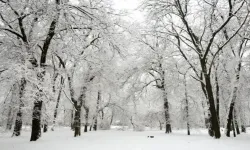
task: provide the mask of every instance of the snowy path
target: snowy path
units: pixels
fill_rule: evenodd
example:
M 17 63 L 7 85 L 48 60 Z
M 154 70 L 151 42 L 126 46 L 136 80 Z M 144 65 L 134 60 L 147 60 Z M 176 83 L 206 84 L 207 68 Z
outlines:
M 162 131 L 147 131 L 143 132 L 121 131 L 106 131 L 90 132 L 82 134 L 82 136 L 77 138 L 72 137 L 73 133 L 68 129 L 60 129 L 60 130 L 43 134 L 42 138 L 35 142 L 29 142 L 30 133 L 26 132 L 20 137 L 12 138 L 6 135 L 0 134 L 0 150 L 64 150 L 130 150 L 225 150 L 250 150 L 250 135 L 248 134 L 241 135 L 236 138 L 229 138 L 223 137 L 219 140 L 216 140 L 210 137 L 203 133 L 198 133 L 195 135 L 190 136 L 186 136 L 185 133 L 179 132 L 169 135 L 164 134 Z M 147 138 L 148 135 L 153 135 L 156 137 L 153 139 Z

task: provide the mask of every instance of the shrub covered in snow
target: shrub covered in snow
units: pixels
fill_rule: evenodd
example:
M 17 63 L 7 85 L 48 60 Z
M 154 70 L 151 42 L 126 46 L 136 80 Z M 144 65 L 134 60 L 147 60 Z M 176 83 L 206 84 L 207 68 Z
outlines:
M 110 123 L 106 120 L 105 120 L 101 122 L 99 126 L 101 130 L 110 130 Z

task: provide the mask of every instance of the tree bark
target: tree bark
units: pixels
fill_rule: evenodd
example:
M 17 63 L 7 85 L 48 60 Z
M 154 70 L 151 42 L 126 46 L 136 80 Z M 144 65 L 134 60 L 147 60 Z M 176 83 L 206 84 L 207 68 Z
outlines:
M 12 129 L 13 119 L 12 109 L 10 105 L 9 109 L 7 121 L 6 130 L 11 130 Z
M 63 89 L 64 79 L 62 75 L 61 77 L 61 81 L 58 95 L 56 105 L 56 107 L 54 111 L 53 125 L 51 129 L 53 132 L 54 130 L 54 128 L 56 121 L 58 110 L 59 105 L 61 97 L 62 87 Z
M 244 125 L 241 125 L 241 132 L 246 133 L 246 129 Z
M 43 44 L 42 51 L 40 59 L 40 66 L 43 70 L 42 72 L 38 73 L 38 79 L 40 83 L 43 83 L 44 78 L 45 74 L 46 59 L 48 50 L 51 42 L 55 34 L 55 30 L 59 19 L 60 13 L 59 4 L 60 6 L 60 0 L 56 0 L 56 15 L 55 15 L 53 20 L 50 25 L 49 30 L 47 34 L 46 38 Z M 32 128 L 31 137 L 30 141 L 36 141 L 41 135 L 41 116 L 42 104 L 43 102 L 41 98 L 42 98 L 43 94 L 42 90 L 40 89 L 36 97 L 36 99 L 34 102 L 33 112 L 32 119 Z
M 235 108 L 234 110 L 234 120 L 236 131 L 236 132 L 239 136 L 240 132 L 240 131 L 237 119 L 237 114 Z
M 169 104 L 167 94 L 167 92 L 165 80 L 165 71 L 163 69 L 162 63 L 160 63 L 159 66 L 161 74 L 161 84 L 157 87 L 161 89 L 163 93 L 164 105 L 165 121 L 166 129 L 165 133 L 170 133 L 172 132 L 170 118 L 169 108 Z
M 169 105 L 167 97 L 167 93 L 165 91 L 165 87 L 163 93 L 164 91 L 164 109 L 165 115 L 166 129 L 165 133 L 171 133 L 172 132 L 171 127 L 170 118 L 169 109 Z
M 35 100 L 33 109 L 32 120 L 32 128 L 30 141 L 36 141 L 41 135 L 41 112 L 43 101 L 36 99 L 38 100 Z M 38 98 L 39 98 L 39 96 L 35 96 Z
M 214 136 L 214 132 L 212 127 L 212 123 L 211 114 L 210 110 L 208 108 L 208 112 L 207 117 L 205 114 L 205 125 L 208 130 L 208 134 L 212 137 Z M 202 81 L 201 84 L 201 88 L 205 96 L 207 105 L 208 107 L 210 106 L 208 98 L 208 95 L 206 89 L 206 85 L 204 84 L 205 80 L 204 82 L 204 76 L 202 72 L 200 75 L 200 80 Z
M 71 130 L 75 131 L 74 130 L 74 110 L 72 108 L 71 113 Z
M 216 106 L 217 116 L 219 124 L 220 127 L 220 96 L 219 98 L 220 94 L 220 89 L 218 80 L 217 67 L 216 68 L 215 73 L 215 77 L 216 91 Z
M 210 74 L 207 73 L 208 69 L 207 71 L 206 60 L 204 59 L 200 59 L 200 63 L 202 68 L 202 71 L 204 75 L 205 83 L 206 92 L 208 97 L 209 103 L 209 109 L 211 117 L 211 128 L 213 132 L 214 137 L 217 139 L 219 139 L 221 136 L 219 123 L 215 107 L 215 105 L 213 93 L 210 77 Z
M 238 89 L 238 85 L 240 77 L 241 63 L 239 63 L 237 68 L 236 75 L 236 79 L 235 81 L 233 90 L 232 95 L 232 99 L 230 104 L 228 116 L 227 121 L 226 132 L 226 136 L 229 137 L 230 137 L 230 132 L 231 126 L 233 119 L 233 113 L 235 108 L 233 107 L 235 107 L 235 103 L 237 96 Z
M 13 135 L 14 136 L 19 136 L 21 134 L 22 126 L 22 109 L 24 106 L 24 104 L 22 100 L 24 95 L 26 84 L 27 83 L 25 78 L 23 77 L 21 80 L 20 86 L 19 89 L 19 102 L 20 100 L 19 108 L 18 110 L 16 119 L 15 124 Z
M 16 119 L 15 124 L 13 135 L 14 136 L 19 136 L 21 134 L 22 124 L 22 110 L 23 106 L 19 105 L 19 110 L 18 110 Z
M 97 121 L 99 109 L 99 106 L 101 98 L 101 92 L 99 89 L 98 93 L 97 102 L 96 111 L 96 115 L 94 121 L 93 130 L 96 131 L 97 131 L 97 126 L 98 122 Z
M 232 128 L 234 137 L 236 137 L 236 133 L 234 123 L 233 119 L 232 122 Z
M 159 127 L 161 131 L 162 129 L 162 124 L 159 120 Z
M 113 122 L 114 114 L 113 109 L 111 113 L 113 114 L 111 114 L 110 125 L 111 126 Z
M 74 135 L 75 137 L 80 136 L 81 136 L 81 107 L 83 106 L 75 104 L 76 108 L 75 106 L 76 110 L 75 110 L 74 125 L 74 131 L 75 131 Z
M 14 113 L 13 115 L 14 110 L 13 107 L 14 103 L 13 100 L 16 99 L 15 94 L 16 96 L 17 88 L 17 84 L 15 84 L 17 83 L 13 84 L 11 90 L 10 89 L 11 95 L 10 102 L 8 106 L 9 110 L 8 108 L 8 112 L 7 121 L 6 130 L 11 130 L 12 128 L 14 117 Z
M 89 108 L 86 107 L 85 110 L 85 125 L 84 132 L 87 132 L 88 130 L 88 126 L 89 122 L 88 124 L 89 114 Z
M 187 85 L 186 74 L 184 75 L 184 79 L 185 93 L 185 99 L 186 107 L 185 108 L 186 112 L 187 126 L 187 135 L 190 135 L 190 130 L 189 115 L 189 103 L 188 98 Z
M 43 127 L 43 131 L 45 134 L 48 130 L 48 124 L 46 120 Z
M 8 111 L 7 121 L 6 130 L 11 130 L 12 129 L 13 119 L 13 111 L 12 106 L 13 108 L 12 104 L 13 106 L 12 99 L 13 101 L 13 97 L 12 95 L 11 101 L 8 108 L 9 108 Z

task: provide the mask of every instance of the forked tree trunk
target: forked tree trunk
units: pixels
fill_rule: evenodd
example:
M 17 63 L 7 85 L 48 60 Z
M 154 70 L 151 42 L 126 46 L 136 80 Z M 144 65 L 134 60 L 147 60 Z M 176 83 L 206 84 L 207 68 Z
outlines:
M 207 76 L 206 78 L 206 88 L 208 92 L 209 106 L 210 104 L 209 108 L 211 117 L 211 128 L 213 131 L 213 135 L 214 133 L 215 138 L 220 138 L 221 136 L 219 122 L 217 116 L 216 110 L 215 108 L 213 95 L 211 83 L 209 78 Z
M 236 75 L 236 79 L 234 85 L 234 87 L 232 93 L 232 99 L 230 104 L 228 116 L 227 121 L 226 132 L 226 136 L 229 137 L 230 137 L 230 132 L 231 126 L 233 119 L 234 116 L 233 116 L 236 98 L 237 98 L 238 86 L 239 81 L 240 77 L 241 63 L 239 63 L 237 69 Z
M 215 107 L 215 102 L 213 94 L 213 89 L 211 83 L 210 76 L 211 75 L 206 72 L 208 72 L 206 64 L 206 60 L 204 59 L 200 59 L 200 63 L 202 68 L 203 75 L 204 73 L 205 85 L 206 91 L 209 102 L 209 109 L 211 117 L 211 128 L 213 132 L 215 138 L 218 139 L 221 137 L 220 128 L 218 119 L 217 114 Z
M 210 110 L 208 108 L 208 112 L 207 116 L 205 115 L 204 114 L 205 118 L 205 125 L 208 130 L 208 134 L 212 137 L 214 136 L 214 132 L 212 127 L 212 123 L 211 114 Z M 208 95 L 206 90 L 206 86 L 203 82 L 199 82 L 201 83 L 201 88 L 205 96 L 207 105 L 208 107 L 210 106 L 208 98 Z M 202 72 L 200 75 L 200 80 L 205 82 L 204 80 L 204 76 Z

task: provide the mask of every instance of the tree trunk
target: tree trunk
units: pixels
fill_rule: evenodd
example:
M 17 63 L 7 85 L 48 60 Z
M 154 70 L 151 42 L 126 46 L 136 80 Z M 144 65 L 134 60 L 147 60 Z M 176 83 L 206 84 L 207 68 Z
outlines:
M 53 132 L 54 130 L 54 128 L 56 121 L 58 109 L 61 97 L 62 88 L 64 83 L 64 79 L 61 75 L 61 82 L 59 91 L 56 104 L 56 109 L 55 107 L 54 114 L 53 125 L 51 129 Z
M 81 109 L 84 104 L 85 107 L 85 103 L 86 95 L 87 88 L 86 86 L 82 86 L 80 93 L 80 95 L 77 101 L 75 100 L 73 100 L 76 111 L 75 110 L 74 124 L 74 128 L 75 134 L 74 133 L 75 138 L 77 136 L 81 136 Z M 72 90 L 73 90 L 72 86 L 71 89 Z M 73 93 L 72 96 L 73 98 Z
M 99 105 L 101 100 L 101 92 L 99 89 L 98 93 L 97 102 L 96 111 L 96 115 L 94 121 L 93 130 L 96 131 L 97 131 L 97 126 L 98 122 L 97 121 L 99 109 Z
M 41 135 L 41 115 L 42 105 L 43 101 L 37 99 L 34 103 L 32 118 L 32 126 L 31 137 L 30 141 L 36 141 Z M 40 97 L 38 96 L 37 96 L 38 98 Z
M 189 115 L 189 103 L 188 99 L 187 84 L 186 75 L 185 73 L 184 78 L 185 82 L 184 80 L 185 91 L 185 95 L 186 109 L 185 107 L 186 112 L 187 126 L 187 135 L 190 135 L 190 130 Z
M 213 92 L 213 91 L 210 78 L 210 74 L 207 74 L 207 70 L 206 61 L 205 59 L 201 59 L 200 61 L 202 69 L 203 75 L 204 73 L 205 85 L 206 91 L 209 102 L 209 109 L 211 117 L 211 128 L 216 139 L 219 139 L 221 136 L 219 123 L 215 107 Z
M 84 132 L 87 132 L 88 130 L 88 124 L 89 112 L 89 108 L 85 108 L 86 113 L 85 111 L 86 115 L 85 113 L 85 125 Z
M 232 119 L 232 128 L 234 137 L 236 137 L 235 126 L 234 125 L 234 121 Z
M 104 117 L 104 112 L 102 108 L 101 113 L 101 118 L 103 121 Z
M 236 131 L 236 132 L 239 136 L 240 132 L 239 127 L 237 119 L 237 114 L 235 108 L 234 110 L 234 120 Z
M 75 131 L 74 135 L 75 137 L 80 136 L 81 136 L 81 105 L 79 105 L 75 104 L 76 108 L 75 106 L 76 110 L 75 110 L 74 125 L 74 131 Z
M 131 115 L 130 122 L 133 127 L 134 132 L 136 129 L 135 124 L 133 122 L 133 117 Z
M 241 132 L 246 133 L 246 129 L 244 125 L 241 125 Z
M 204 118 L 205 122 L 205 125 L 208 130 L 208 134 L 212 137 L 214 136 L 214 132 L 212 128 L 212 121 L 210 111 L 208 108 L 208 112 L 207 116 L 205 115 L 204 114 L 205 120 Z M 206 85 L 203 83 L 206 82 L 204 80 L 203 76 L 204 76 L 202 72 L 201 72 L 200 76 L 200 80 L 203 81 L 204 81 L 204 82 L 201 82 L 201 88 L 203 92 L 206 99 L 207 106 L 209 107 L 209 103 L 208 96 L 206 89 Z M 204 102 L 203 105 L 205 105 Z
M 210 105 L 209 108 L 211 116 L 211 128 L 213 131 L 213 135 L 214 133 L 215 138 L 220 138 L 221 136 L 219 122 L 217 116 L 217 114 L 215 108 L 214 100 L 213 95 L 212 88 L 210 80 L 210 77 L 205 77 L 206 79 L 206 87 L 208 95 L 209 105 Z
M 12 108 L 11 107 L 13 106 L 10 106 L 9 109 L 7 121 L 6 130 L 11 130 L 12 129 L 13 119 Z
M 110 126 L 111 126 L 113 122 L 113 119 L 114 115 L 112 110 L 112 112 L 110 122 Z
M 230 137 L 230 132 L 232 127 L 231 126 L 233 118 L 233 112 L 234 106 L 234 102 L 231 102 L 230 106 L 229 111 L 227 122 L 226 131 L 226 136 L 229 137 Z
M 17 83 L 13 84 L 11 90 L 10 89 L 11 95 L 11 97 L 9 105 L 7 120 L 6 130 L 11 130 L 12 128 L 14 117 L 14 113 L 13 115 L 14 110 L 13 108 L 14 104 L 13 100 L 16 99 L 15 94 L 16 96 L 17 88 L 17 84 L 15 84 Z
M 20 100 L 19 108 L 18 110 L 16 119 L 15 124 L 13 135 L 14 136 L 19 136 L 21 134 L 22 126 L 22 109 L 24 106 L 24 105 L 23 101 L 22 101 L 25 90 L 26 84 L 27 83 L 25 78 L 22 78 L 21 81 L 19 89 L 19 102 Z
M 92 125 L 90 125 L 90 127 L 89 131 L 93 130 L 92 129 Z
M 13 135 L 14 136 L 19 136 L 21 134 L 22 124 L 22 110 L 21 110 L 23 106 L 19 105 L 19 110 L 18 110 L 16 119 L 15 124 Z
M 161 131 L 163 127 L 162 128 L 162 124 L 159 120 L 159 125 Z
M 165 133 L 171 133 L 172 132 L 171 127 L 170 119 L 169 108 L 169 104 L 166 91 L 165 92 L 165 87 L 163 87 L 163 91 L 162 89 L 163 93 L 164 99 L 164 109 L 165 117 L 166 129 Z
M 50 25 L 49 30 L 46 36 L 46 38 L 43 44 L 42 51 L 40 59 L 40 67 L 44 70 L 40 73 L 38 73 L 38 79 L 41 85 L 43 82 L 45 74 L 45 69 L 46 63 L 47 53 L 49 49 L 50 44 L 55 34 L 55 30 L 59 19 L 60 14 L 60 10 L 59 6 L 61 2 L 59 1 L 61 0 L 56 0 L 56 14 Z M 33 112 L 32 119 L 32 128 L 31 137 L 30 141 L 36 141 L 41 135 L 41 118 L 42 102 L 43 104 L 42 98 L 43 94 L 42 90 L 39 90 L 39 91 L 34 102 Z M 39 67 L 35 64 L 33 66 Z
M 14 131 L 12 136 L 19 136 L 21 134 L 22 126 L 22 109 L 24 106 L 23 102 L 21 101 L 19 105 L 19 109 L 17 113 L 15 124 Z
M 45 122 L 43 127 L 43 131 L 45 134 L 48 130 L 48 125 L 46 121 Z
M 242 63 L 239 63 L 237 69 L 236 75 L 236 79 L 235 81 L 233 90 L 232 95 L 232 99 L 230 105 L 228 116 L 226 130 L 226 136 L 229 137 L 230 137 L 230 133 L 231 125 L 233 118 L 233 114 L 235 107 L 234 109 L 236 98 L 237 98 L 238 86 L 240 76 L 241 64 Z
M 36 141 L 41 135 L 41 121 L 43 101 L 44 94 L 42 90 L 43 89 L 38 89 L 40 90 L 36 93 L 35 98 L 33 110 L 32 117 L 32 128 L 30 141 Z M 45 74 L 46 73 L 44 69 L 45 69 L 44 66 L 42 66 L 40 67 L 44 70 L 37 74 L 37 77 L 40 85 L 39 86 L 44 82 L 44 78 Z
M 94 120 L 93 130 L 96 131 L 97 131 L 97 115 Z
M 236 132 L 239 136 L 240 132 L 239 126 L 237 120 L 235 120 L 235 124 Z
M 75 131 L 74 130 L 74 110 L 71 110 L 71 130 Z
M 217 67 L 216 66 L 215 77 L 216 91 L 216 108 L 218 121 L 219 123 L 219 127 L 220 125 L 220 98 L 219 100 L 220 92 L 219 94 L 220 91 L 218 79 L 217 71 Z

